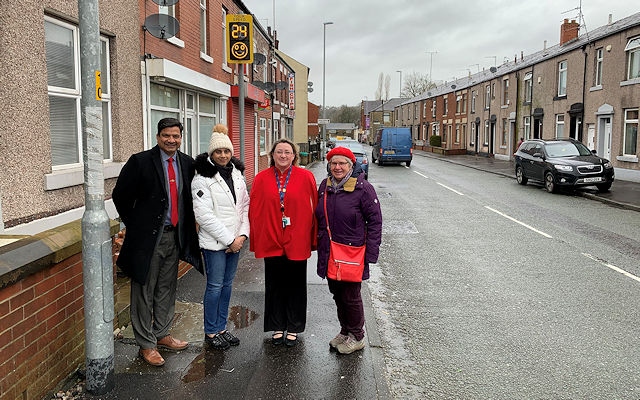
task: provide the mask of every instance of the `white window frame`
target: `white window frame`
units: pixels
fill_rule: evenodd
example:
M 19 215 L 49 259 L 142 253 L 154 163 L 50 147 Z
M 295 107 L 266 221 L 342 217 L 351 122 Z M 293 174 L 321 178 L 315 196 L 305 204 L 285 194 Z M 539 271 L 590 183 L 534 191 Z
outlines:
M 508 99 L 509 92 L 508 94 L 509 86 L 509 78 L 504 78 L 502 84 L 502 105 L 505 106 L 509 105 L 509 97 Z
M 227 72 L 231 73 L 232 71 L 227 61 L 228 55 L 227 46 L 226 39 L 227 41 L 226 22 L 227 10 L 224 8 L 222 8 L 222 53 L 223 57 L 222 58 L 222 68 Z
M 598 48 L 600 49 L 596 49 L 595 58 L 595 80 L 594 84 L 597 88 L 602 86 L 603 62 L 603 48 Z
M 525 140 L 528 140 L 530 138 L 531 128 L 531 117 L 529 116 L 525 116 L 523 119 L 523 132 L 524 132 L 523 136 Z
M 484 146 L 488 146 L 489 142 L 490 126 L 490 122 L 487 118 L 487 120 L 485 120 L 484 129 L 483 140 L 483 144 Z
M 638 107 L 633 109 L 626 109 L 624 112 L 624 119 L 625 117 L 624 126 L 622 152 L 623 156 L 632 157 L 636 157 L 637 160 L 638 153 L 638 149 L 637 145 L 638 141 L 639 115 L 639 111 Z M 634 133 L 631 129 L 635 126 L 635 138 L 633 137 Z
M 477 93 L 474 89 L 472 92 L 471 107 L 471 113 L 475 113 L 476 111 L 476 103 Z
M 267 119 L 265 118 L 259 118 L 259 149 L 260 155 L 265 155 L 267 152 L 267 136 L 268 132 L 267 125 Z
M 486 85 L 485 91 L 486 89 L 485 98 L 485 108 L 487 111 L 490 107 L 491 97 L 491 87 L 490 85 Z
M 159 5 L 158 12 L 160 14 L 164 14 L 176 18 L 175 5 L 167 6 L 165 6 Z M 185 43 L 176 35 L 166 39 L 166 41 L 175 45 L 178 47 L 183 48 L 185 47 Z
M 532 72 L 527 72 L 524 77 L 524 102 L 527 103 L 531 103 L 532 101 L 533 85 L 533 76 Z
M 640 78 L 640 36 L 629 39 L 625 47 L 625 51 L 627 54 L 626 58 L 627 62 L 627 80 L 638 79 Z
M 48 98 L 70 99 L 74 102 L 75 118 L 73 122 L 76 130 L 69 135 L 65 135 L 67 141 L 74 141 L 70 136 L 75 136 L 74 148 L 75 152 L 71 157 L 76 161 L 66 163 L 62 162 L 57 163 L 53 159 L 53 147 L 51 151 L 51 165 L 52 171 L 66 170 L 81 167 L 84 161 L 83 152 L 81 113 L 81 76 L 79 32 L 78 27 L 47 16 L 44 17 L 45 24 L 50 24 L 70 31 L 73 44 L 73 60 L 72 87 L 64 87 L 48 85 Z M 101 44 L 100 51 L 102 96 L 102 111 L 103 161 L 110 161 L 112 157 L 111 107 L 110 74 L 110 52 L 108 39 L 100 36 Z M 50 129 L 51 141 L 53 143 L 54 130 Z M 66 150 L 70 148 L 66 146 L 60 150 Z
M 210 0 L 200 0 L 200 58 L 209 63 L 213 63 L 213 57 L 210 57 L 208 47 L 209 29 L 207 13 L 208 1 Z
M 556 114 L 555 121 L 555 138 L 565 138 L 564 134 L 565 132 L 565 115 L 563 114 Z
M 558 88 L 557 95 L 560 97 L 566 97 L 567 93 L 567 74 L 568 66 L 567 60 L 563 60 L 558 63 Z

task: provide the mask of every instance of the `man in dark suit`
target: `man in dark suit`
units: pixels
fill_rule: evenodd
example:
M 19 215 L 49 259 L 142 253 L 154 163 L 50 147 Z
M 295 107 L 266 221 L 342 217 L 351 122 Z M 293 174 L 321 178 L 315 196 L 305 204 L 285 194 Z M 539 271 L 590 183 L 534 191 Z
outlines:
M 194 159 L 179 151 L 182 138 L 182 124 L 176 118 L 164 118 L 158 122 L 157 143 L 152 149 L 132 155 L 122 169 L 112 195 L 113 200 L 122 221 L 127 229 L 117 264 L 131 279 L 131 321 L 135 338 L 140 348 L 139 354 L 150 365 L 161 366 L 165 361 L 158 351 L 158 347 L 176 351 L 185 349 L 189 344 L 171 336 L 169 332 L 174 315 L 179 260 L 185 260 L 203 273 L 193 210 L 190 186 L 194 173 Z

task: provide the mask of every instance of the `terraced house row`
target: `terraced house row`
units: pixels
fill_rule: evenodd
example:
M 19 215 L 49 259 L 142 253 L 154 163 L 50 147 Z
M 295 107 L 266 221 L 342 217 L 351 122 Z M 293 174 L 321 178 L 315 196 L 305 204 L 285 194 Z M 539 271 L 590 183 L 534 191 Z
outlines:
M 640 171 L 638 131 L 640 100 L 640 12 L 614 22 L 610 18 L 607 25 L 579 34 L 580 25 L 575 21 L 565 20 L 561 27 L 559 44 L 530 55 L 518 55 L 503 64 L 454 81 L 444 83 L 415 98 L 405 100 L 394 107 L 395 126 L 411 127 L 416 148 L 447 153 L 473 153 L 487 155 L 502 159 L 512 159 L 518 139 L 568 137 L 582 141 L 599 155 L 611 160 L 616 168 Z M 429 139 L 433 136 L 439 137 L 440 146 L 432 146 Z

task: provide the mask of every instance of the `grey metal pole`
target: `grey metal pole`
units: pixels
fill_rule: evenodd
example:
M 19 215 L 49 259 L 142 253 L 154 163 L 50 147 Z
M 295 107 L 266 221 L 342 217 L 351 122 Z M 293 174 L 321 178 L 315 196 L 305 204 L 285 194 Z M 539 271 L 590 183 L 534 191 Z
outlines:
M 100 55 L 101 50 L 98 0 L 78 0 L 78 4 L 81 60 L 81 86 L 82 90 L 81 107 L 81 116 L 83 143 L 85 210 L 82 219 L 82 248 L 84 293 L 86 388 L 90 393 L 98 395 L 104 394 L 113 389 L 115 381 L 113 328 L 114 308 L 112 248 L 109 230 L 109 219 L 104 206 L 104 177 L 103 170 L 102 109 L 100 79 L 101 60 Z
M 402 94 L 402 71 L 400 70 L 395 71 L 398 72 L 400 76 L 400 85 L 399 98 L 401 98 Z
M 324 22 L 323 25 L 323 91 L 322 119 L 326 119 L 325 91 L 325 75 L 326 53 L 326 26 L 334 23 L 332 22 Z M 326 124 L 322 124 L 322 151 L 321 156 L 324 163 L 324 158 L 326 147 Z
M 238 71 L 239 97 L 239 119 L 240 117 L 239 126 L 240 154 L 240 158 L 244 163 L 245 143 L 244 145 L 245 135 L 245 121 L 244 117 L 245 113 L 245 96 L 244 73 L 244 64 L 237 64 Z

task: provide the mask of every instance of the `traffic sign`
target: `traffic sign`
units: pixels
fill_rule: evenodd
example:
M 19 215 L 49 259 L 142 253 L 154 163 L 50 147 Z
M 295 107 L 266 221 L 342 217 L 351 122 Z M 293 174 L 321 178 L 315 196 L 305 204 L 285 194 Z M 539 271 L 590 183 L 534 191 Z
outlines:
M 253 63 L 254 52 L 253 49 L 253 22 L 252 15 L 248 14 L 226 14 L 226 27 L 227 63 L 246 64 Z
M 330 123 L 330 119 L 318 119 L 318 124 L 321 125 L 329 124 Z

